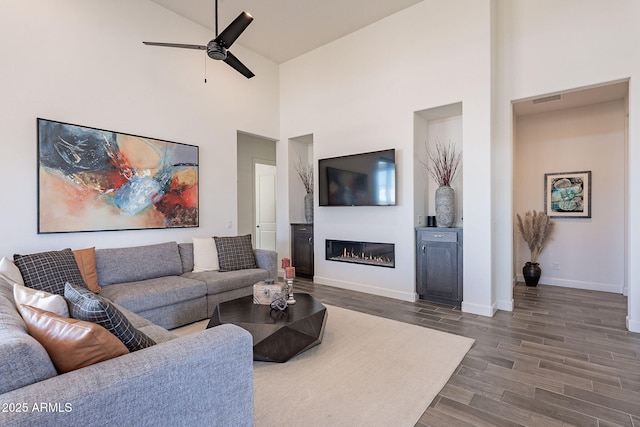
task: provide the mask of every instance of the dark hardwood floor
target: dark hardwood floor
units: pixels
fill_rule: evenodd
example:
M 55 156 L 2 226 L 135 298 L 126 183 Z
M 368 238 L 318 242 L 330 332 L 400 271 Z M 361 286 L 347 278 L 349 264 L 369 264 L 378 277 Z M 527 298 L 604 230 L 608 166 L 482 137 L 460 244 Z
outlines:
M 310 293 L 324 303 L 473 338 L 475 343 L 445 387 L 426 410 L 416 426 L 569 426 L 640 426 L 640 335 L 626 331 L 627 298 L 623 295 L 542 285 L 535 288 L 517 285 L 514 292 L 515 308 L 513 312 L 500 311 L 492 318 L 463 313 L 458 308 L 420 300 L 412 303 L 315 284 L 310 281 L 296 280 L 294 291 Z

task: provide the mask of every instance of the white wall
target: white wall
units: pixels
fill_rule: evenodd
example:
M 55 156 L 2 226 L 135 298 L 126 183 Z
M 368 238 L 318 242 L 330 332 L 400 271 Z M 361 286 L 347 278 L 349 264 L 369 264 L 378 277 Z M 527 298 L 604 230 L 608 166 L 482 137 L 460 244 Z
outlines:
M 621 293 L 623 289 L 625 268 L 625 129 L 626 104 L 622 100 L 545 113 L 517 116 L 515 127 L 515 145 L 514 202 L 515 211 L 521 215 L 530 210 L 544 211 L 544 173 L 551 173 L 589 170 L 592 174 L 591 197 L 591 218 L 554 218 L 555 230 L 551 240 L 539 258 L 543 274 L 539 283 Z M 523 281 L 521 268 L 530 258 L 529 249 L 516 231 L 515 269 L 519 281 Z M 558 269 L 553 269 L 553 263 L 557 263 Z
M 464 166 L 464 206 L 474 205 L 476 218 L 465 215 L 465 254 L 471 255 L 464 263 L 481 278 L 464 282 L 466 310 L 492 314 L 490 287 L 490 202 L 485 190 L 490 187 L 490 52 L 489 1 L 425 1 L 314 51 L 281 65 L 281 141 L 296 135 L 314 134 L 314 159 L 392 148 L 396 148 L 398 205 L 393 207 L 319 207 L 316 196 L 315 225 L 315 279 L 319 282 L 409 300 L 415 299 L 414 214 L 414 112 L 459 102 L 463 104 Z M 388 269 L 324 261 L 324 240 L 330 238 L 396 243 L 396 269 Z M 279 235 L 279 253 L 288 252 L 289 242 Z M 278 164 L 285 164 L 289 153 L 279 149 Z M 290 220 L 282 215 L 279 219 L 279 229 Z M 279 177 L 281 186 L 287 186 L 286 177 Z M 280 206 L 288 206 L 287 201 L 279 200 Z
M 232 51 L 257 74 L 249 81 L 222 62 L 207 62 L 208 83 L 204 84 L 204 52 L 144 46 L 142 40 L 205 43 L 213 36 L 209 31 L 149 1 L 71 0 L 0 1 L 0 51 L 3 57 L 0 72 L 0 144 L 3 154 L 0 160 L 3 205 L 0 215 L 0 256 L 71 247 L 113 247 L 169 241 L 189 241 L 194 235 L 234 234 L 236 221 L 236 136 L 238 131 L 274 137 L 278 136 L 278 65 L 236 44 Z M 155 230 L 37 235 L 36 122 L 38 117 L 195 145 L 200 147 L 200 227 L 193 229 Z M 233 221 L 233 229 L 227 229 L 227 221 Z
M 493 260 L 496 306 L 510 306 L 514 274 L 512 260 L 514 211 L 512 178 L 515 172 L 513 158 L 513 128 L 511 106 L 512 101 L 630 78 L 629 114 L 628 195 L 628 234 L 627 271 L 629 286 L 629 309 L 627 325 L 632 331 L 640 331 L 640 264 L 634 261 L 640 258 L 640 169 L 632 167 L 640 163 L 640 140 L 637 136 L 640 131 L 640 89 L 636 81 L 640 78 L 640 56 L 636 52 L 640 37 L 640 28 L 636 22 L 640 12 L 640 2 L 632 0 L 621 0 L 614 3 L 597 0 L 564 0 L 560 2 L 552 0 L 496 0 L 496 29 L 498 34 L 496 72 L 497 87 L 494 105 L 496 126 L 492 145 L 493 171 L 494 250 Z

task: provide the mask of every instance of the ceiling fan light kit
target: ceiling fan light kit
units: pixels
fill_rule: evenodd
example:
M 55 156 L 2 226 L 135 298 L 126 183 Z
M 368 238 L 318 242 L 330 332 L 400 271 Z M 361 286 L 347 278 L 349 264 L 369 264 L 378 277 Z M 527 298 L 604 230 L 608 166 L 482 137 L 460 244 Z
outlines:
M 243 12 L 218 35 L 218 9 L 216 0 L 215 9 L 215 19 L 216 37 L 210 41 L 206 45 L 181 44 L 175 43 L 149 42 L 144 41 L 142 44 L 155 46 L 181 48 L 201 50 L 206 50 L 207 54 L 211 59 L 223 61 L 247 78 L 253 77 L 254 73 L 249 70 L 243 63 L 228 50 L 235 41 L 254 19 L 248 12 Z

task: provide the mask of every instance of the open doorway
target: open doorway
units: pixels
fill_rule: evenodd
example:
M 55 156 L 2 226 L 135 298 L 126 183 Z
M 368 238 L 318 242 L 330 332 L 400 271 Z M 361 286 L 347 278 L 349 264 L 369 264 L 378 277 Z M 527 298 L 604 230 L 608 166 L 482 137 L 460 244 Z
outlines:
M 276 213 L 275 190 L 276 140 L 244 133 L 237 132 L 237 192 L 237 226 L 239 235 L 251 234 L 253 243 L 256 248 L 275 249 L 276 233 L 275 223 Z M 272 225 L 265 225 L 265 233 L 257 234 L 260 217 L 267 221 L 270 217 L 274 219 Z M 271 178 L 264 173 L 270 169 Z M 259 200 L 260 192 L 264 193 Z M 258 210 L 262 211 L 262 216 Z
M 555 224 L 554 233 L 539 258 L 542 271 L 541 284 L 619 293 L 626 293 L 628 252 L 627 207 L 628 121 L 628 80 L 518 101 L 513 103 L 514 121 L 514 211 L 521 215 L 530 210 L 543 211 L 545 205 L 544 174 L 590 171 L 592 177 L 590 187 L 591 213 L 589 217 L 551 217 Z M 529 257 L 529 252 L 518 232 L 514 229 L 514 267 L 517 281 L 522 281 L 522 267 Z

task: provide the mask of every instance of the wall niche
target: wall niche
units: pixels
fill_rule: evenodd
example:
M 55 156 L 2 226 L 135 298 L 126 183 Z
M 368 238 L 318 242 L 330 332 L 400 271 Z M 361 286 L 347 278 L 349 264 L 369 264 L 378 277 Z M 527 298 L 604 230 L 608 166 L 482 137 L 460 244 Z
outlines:
M 414 227 L 423 227 L 427 225 L 426 217 L 435 215 L 435 192 L 438 186 L 422 163 L 428 163 L 427 147 L 433 147 L 436 141 L 446 145 L 452 142 L 457 152 L 462 152 L 463 145 L 462 136 L 462 102 L 430 108 L 414 112 Z M 462 227 L 463 213 L 463 166 L 451 186 L 455 191 L 456 215 L 454 227 Z M 462 167 L 464 164 L 464 156 L 463 154 Z

